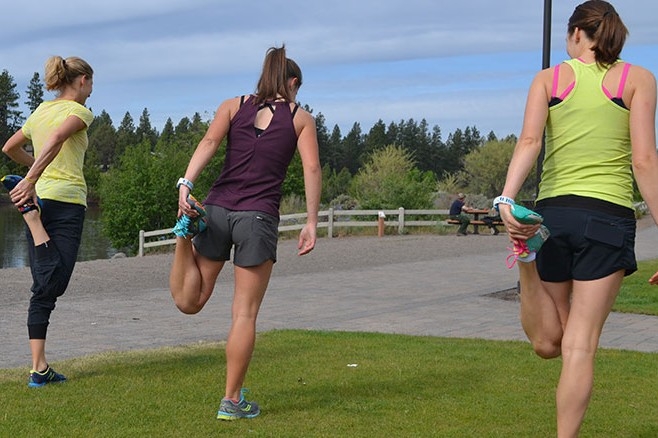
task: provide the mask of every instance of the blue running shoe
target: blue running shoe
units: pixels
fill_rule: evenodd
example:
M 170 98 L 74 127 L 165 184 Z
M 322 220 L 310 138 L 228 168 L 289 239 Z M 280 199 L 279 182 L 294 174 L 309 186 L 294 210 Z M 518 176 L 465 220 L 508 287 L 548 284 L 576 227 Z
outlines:
M 243 394 L 248 391 L 246 389 L 242 389 L 240 393 L 240 401 L 237 403 L 227 398 L 222 399 L 217 415 L 217 419 L 224 420 L 237 420 L 243 418 L 254 418 L 260 414 L 260 407 L 255 403 L 246 401 Z
M 56 372 L 49 366 L 44 372 L 39 372 L 35 370 L 31 370 L 30 375 L 28 381 L 28 387 L 32 388 L 41 387 L 51 383 L 61 383 L 67 380 L 65 376 Z
M 17 184 L 23 179 L 21 176 L 15 175 L 6 175 L 0 179 L 0 181 L 8 192 L 14 189 Z M 28 202 L 17 208 L 22 215 L 30 211 L 35 210 L 41 211 L 42 206 L 42 202 L 40 198 L 37 198 L 37 203 L 36 205 L 31 201 Z
M 176 236 L 184 238 L 191 238 L 204 231 L 207 226 L 205 217 L 206 215 L 206 211 L 202 204 L 195 199 L 192 195 L 188 195 L 187 201 L 197 212 L 199 215 L 193 218 L 183 214 L 177 221 L 172 231 Z
M 23 178 L 17 175 L 7 175 L 3 177 L 0 180 L 7 191 L 11 191 Z

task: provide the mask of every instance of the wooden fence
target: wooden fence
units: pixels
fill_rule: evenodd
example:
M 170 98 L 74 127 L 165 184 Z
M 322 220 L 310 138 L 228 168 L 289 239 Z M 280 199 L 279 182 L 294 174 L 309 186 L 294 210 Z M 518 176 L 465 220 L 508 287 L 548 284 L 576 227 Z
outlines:
M 406 210 L 402 208 L 395 210 L 335 210 L 331 208 L 329 210 L 319 211 L 318 228 L 327 228 L 327 238 L 333 238 L 335 228 L 354 227 L 371 227 L 392 226 L 397 228 L 399 234 L 403 234 L 406 227 L 413 227 L 434 226 L 444 222 L 449 213 L 447 209 L 435 210 Z M 145 248 L 150 248 L 175 244 L 176 240 L 170 228 L 161 230 L 149 231 L 139 230 L 139 247 L 138 256 L 143 256 Z M 306 213 L 297 213 L 280 216 L 279 232 L 301 230 L 306 222 Z M 430 220 L 428 216 L 437 218 Z M 417 218 L 423 216 L 422 220 Z

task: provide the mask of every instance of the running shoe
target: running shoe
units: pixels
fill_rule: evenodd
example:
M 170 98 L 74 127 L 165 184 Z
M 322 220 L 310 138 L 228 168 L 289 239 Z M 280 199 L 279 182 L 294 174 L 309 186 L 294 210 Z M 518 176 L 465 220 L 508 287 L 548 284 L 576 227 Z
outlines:
M 527 246 L 525 241 L 515 241 L 512 248 L 506 248 L 511 251 L 506 260 L 506 264 L 508 269 L 512 269 L 516 263 L 520 258 L 527 259 L 531 253 Z M 525 261 L 531 261 L 530 259 Z
M 516 242 L 512 248 L 508 248 L 511 252 L 507 259 L 507 267 L 511 269 L 517 261 L 524 262 L 530 262 L 534 260 L 537 252 L 550 235 L 548 228 L 545 225 L 541 225 L 534 235 L 525 241 Z M 521 205 L 515 204 L 511 204 L 511 212 L 514 218 L 519 222 L 525 224 L 542 224 L 543 218 L 540 214 Z
M 47 384 L 54 383 L 61 383 L 67 380 L 65 376 L 56 372 L 49 366 L 44 372 L 39 372 L 35 370 L 31 370 L 30 375 L 28 381 L 28 387 L 34 388 L 37 387 L 42 387 Z
M 192 217 L 185 215 L 181 215 L 178 219 L 172 231 L 176 236 L 184 238 L 191 238 L 204 231 L 207 225 L 205 217 L 206 215 L 206 211 L 202 204 L 191 195 L 188 195 L 187 201 L 198 213 L 197 217 Z
M 534 260 L 537 252 L 550 235 L 548 228 L 541 224 L 540 227 L 536 233 L 530 238 L 525 241 L 516 241 L 512 248 L 507 248 L 512 252 L 507 256 L 506 263 L 509 270 L 515 265 L 517 261 L 522 262 L 530 262 Z
M 0 181 L 8 192 L 14 189 L 17 184 L 23 179 L 21 176 L 15 175 L 6 175 L 0 179 Z M 18 211 L 22 214 L 26 213 L 33 210 L 41 211 L 42 206 L 42 202 L 40 198 L 37 198 L 37 205 L 30 201 L 18 207 Z
M 217 419 L 224 420 L 237 420 L 243 418 L 254 418 L 260 414 L 260 407 L 254 402 L 245 401 L 244 395 L 247 390 L 243 388 L 240 393 L 240 399 L 238 403 L 236 403 L 232 400 L 227 398 L 222 399 L 217 415 Z
M 514 218 L 519 222 L 525 224 L 538 224 L 543 222 L 543 218 L 540 214 L 533 211 L 521 205 L 515 204 L 511 204 L 511 212 Z
M 536 233 L 525 242 L 530 252 L 537 252 L 549 237 L 550 233 L 548 229 L 545 225 L 540 225 L 540 226 Z

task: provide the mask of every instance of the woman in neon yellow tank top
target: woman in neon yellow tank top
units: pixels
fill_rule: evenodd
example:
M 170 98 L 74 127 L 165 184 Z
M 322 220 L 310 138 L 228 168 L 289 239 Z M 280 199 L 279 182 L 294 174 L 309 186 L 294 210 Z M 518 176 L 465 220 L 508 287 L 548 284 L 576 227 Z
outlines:
M 562 357 L 562 369 L 556 395 L 558 437 L 574 437 L 578 435 L 591 396 L 595 353 L 603 326 L 621 286 L 623 277 L 637 270 L 634 251 L 635 221 L 633 205 L 633 175 L 654 218 L 658 220 L 658 159 L 655 137 L 656 83 L 653 75 L 643 68 L 618 60 L 628 31 L 613 6 L 606 1 L 592 0 L 579 5 L 569 19 L 567 37 L 567 52 L 571 59 L 554 68 L 545 69 L 536 75 L 529 90 L 522 131 L 510 163 L 503 193 L 497 200 L 501 215 L 515 248 L 519 268 L 521 296 L 521 323 L 536 353 L 543 358 Z M 513 200 L 539 156 L 544 129 L 546 129 L 546 148 L 541 183 L 535 209 L 543 218 L 542 232 L 538 234 L 539 224 L 522 224 Z M 648 281 L 658 284 L 657 273 Z
M 66 290 L 77 258 L 86 208 L 86 186 L 82 170 L 85 152 L 88 144 L 87 129 L 93 120 L 93 114 L 84 105 L 93 88 L 93 69 L 81 58 L 53 56 L 46 61 L 45 76 L 46 89 L 58 93 L 54 100 L 44 102 L 31 114 L 24 125 L 7 141 L 2 150 L 13 160 L 30 168 L 24 178 L 14 175 L 3 177 L 3 185 L 10 190 L 11 199 L 21 212 L 29 230 L 28 237 L 30 262 L 33 281 L 27 321 L 30 348 L 32 356 L 32 368 L 28 382 L 28 387 L 40 387 L 50 383 L 64 382 L 67 378 L 51 369 L 46 360 L 45 345 L 50 316 L 57 300 Z M 29 141 L 33 144 L 34 156 L 27 153 L 22 147 Z

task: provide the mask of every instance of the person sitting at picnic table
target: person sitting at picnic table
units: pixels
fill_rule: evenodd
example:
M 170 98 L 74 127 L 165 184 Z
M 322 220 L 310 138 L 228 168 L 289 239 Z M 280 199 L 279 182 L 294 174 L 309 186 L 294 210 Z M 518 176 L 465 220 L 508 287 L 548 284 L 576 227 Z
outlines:
M 493 207 L 488 215 L 483 217 L 482 216 L 482 220 L 486 226 L 490 228 L 491 234 L 496 235 L 500 234 L 495 224 L 493 223 L 497 222 L 501 222 L 501 218 L 500 214 Z
M 467 228 L 470 223 L 471 217 L 465 213 L 469 208 L 465 202 L 465 196 L 462 192 L 457 194 L 457 199 L 454 200 L 450 207 L 449 214 L 450 219 L 459 221 L 460 225 L 456 235 L 467 235 Z

